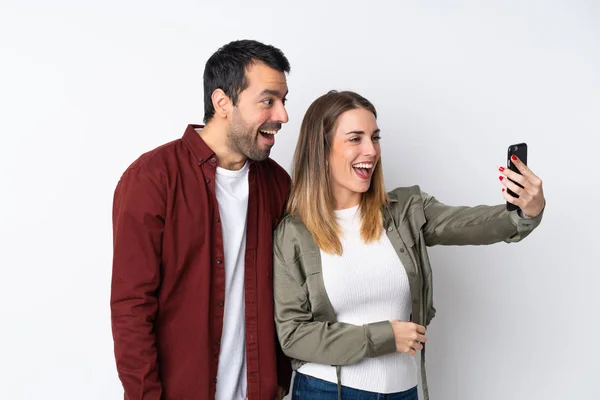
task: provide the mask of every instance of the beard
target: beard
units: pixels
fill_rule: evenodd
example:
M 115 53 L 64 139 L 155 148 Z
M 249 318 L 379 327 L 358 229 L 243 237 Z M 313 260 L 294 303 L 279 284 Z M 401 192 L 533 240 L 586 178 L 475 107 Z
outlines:
M 262 147 L 258 141 L 259 131 L 252 128 L 250 124 L 246 123 L 238 110 L 234 109 L 229 137 L 235 149 L 248 158 L 255 161 L 262 161 L 268 158 L 270 154 L 271 146 Z M 264 128 L 268 125 L 266 124 L 260 128 Z

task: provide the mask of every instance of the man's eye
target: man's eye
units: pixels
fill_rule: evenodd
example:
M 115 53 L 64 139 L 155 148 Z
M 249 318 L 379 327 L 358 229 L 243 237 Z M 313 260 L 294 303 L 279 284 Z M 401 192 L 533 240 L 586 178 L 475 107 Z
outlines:
M 271 105 L 273 104 L 273 100 L 271 99 L 267 99 L 263 100 L 263 103 L 267 105 Z
M 381 140 L 381 136 L 374 136 L 372 139 L 375 141 L 377 141 Z
M 286 105 L 287 101 L 287 98 L 283 98 L 282 101 L 283 105 Z

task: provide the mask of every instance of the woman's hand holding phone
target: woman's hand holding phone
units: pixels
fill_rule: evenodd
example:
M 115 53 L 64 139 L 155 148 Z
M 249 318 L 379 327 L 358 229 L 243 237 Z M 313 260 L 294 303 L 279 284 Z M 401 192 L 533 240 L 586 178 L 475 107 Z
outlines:
M 542 180 L 530 170 L 530 168 L 526 165 L 516 156 L 512 154 L 511 159 L 513 164 L 518 170 L 520 174 L 500 166 L 499 171 L 504 175 L 500 176 L 500 180 L 505 187 L 519 196 L 518 199 L 507 192 L 509 191 L 502 188 L 504 200 L 520 208 L 525 217 L 534 218 L 538 216 L 544 208 L 545 204 L 545 199 L 543 191 Z

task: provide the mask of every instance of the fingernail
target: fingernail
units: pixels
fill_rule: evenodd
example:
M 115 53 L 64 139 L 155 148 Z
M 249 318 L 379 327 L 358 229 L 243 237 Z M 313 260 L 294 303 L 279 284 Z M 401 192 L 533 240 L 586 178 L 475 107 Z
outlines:
M 499 176 L 499 180 L 501 181 L 505 178 L 503 176 Z
M 500 172 L 502 172 L 506 169 L 504 167 L 500 166 L 499 169 Z
M 514 155 L 512 155 L 511 158 L 513 161 L 517 160 L 517 157 Z
M 505 188 L 502 188 L 502 192 L 506 191 L 505 190 Z

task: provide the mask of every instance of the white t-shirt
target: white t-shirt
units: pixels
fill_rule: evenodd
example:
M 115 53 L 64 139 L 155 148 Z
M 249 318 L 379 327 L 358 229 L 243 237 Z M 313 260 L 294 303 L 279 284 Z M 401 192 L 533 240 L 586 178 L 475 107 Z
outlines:
M 406 272 L 383 228 L 379 241 L 365 244 L 360 235 L 361 221 L 357 206 L 353 208 L 335 211 L 342 234 L 340 238 L 344 250 L 341 256 L 321 252 L 323 278 L 326 290 L 338 321 L 361 326 L 370 323 L 389 320 L 408 321 L 411 313 L 411 302 L 409 282 Z M 392 393 L 405 391 L 417 385 L 418 380 L 416 359 L 407 353 L 391 353 L 379 357 L 367 358 L 356 364 L 341 367 L 341 385 L 361 390 L 382 393 Z M 332 366 L 308 362 L 299 369 L 301 373 L 334 383 L 337 382 L 336 369 Z
M 217 378 L 216 400 L 243 400 L 247 395 L 245 324 L 244 279 L 246 236 L 246 225 L 249 189 L 248 178 L 249 166 L 247 162 L 240 170 L 234 171 L 216 167 L 216 193 L 222 226 L 224 249 L 224 265 L 226 277 L 223 328 Z

